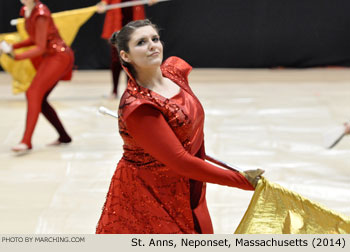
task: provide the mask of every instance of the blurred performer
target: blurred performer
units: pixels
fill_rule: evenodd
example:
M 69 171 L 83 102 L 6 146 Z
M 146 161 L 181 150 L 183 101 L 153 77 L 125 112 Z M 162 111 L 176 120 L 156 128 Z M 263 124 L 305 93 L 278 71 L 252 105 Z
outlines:
M 60 36 L 51 16 L 50 11 L 47 6 L 42 3 L 38 0 L 21 0 L 23 6 L 19 14 L 25 18 L 25 26 L 26 30 L 29 35 L 29 39 L 13 45 L 13 49 L 31 46 L 34 46 L 25 52 L 17 55 L 13 51 L 9 54 L 16 60 L 31 59 L 32 62 L 37 72 L 29 88 L 26 92 L 27 104 L 27 114 L 26 125 L 24 135 L 20 143 L 13 147 L 12 151 L 19 153 L 28 151 L 32 148 L 32 144 L 31 140 L 40 112 L 42 113 L 58 132 L 59 138 L 51 145 L 57 145 L 73 141 L 66 131 L 52 106 L 48 103 L 47 98 L 59 80 L 70 80 L 72 75 L 72 70 L 74 62 L 74 55 L 71 49 L 64 42 Z
M 125 25 L 131 21 L 136 20 L 140 20 L 145 18 L 145 12 L 143 5 L 130 7 L 114 9 L 107 11 L 104 24 L 103 31 L 101 37 L 108 41 L 111 36 L 114 32 L 119 30 Z M 115 47 L 111 45 L 111 63 L 110 68 L 112 72 L 113 86 L 112 92 L 110 96 L 111 100 L 117 98 L 118 92 L 119 77 L 122 69 L 119 59 L 118 54 Z M 106 5 L 116 4 L 124 2 L 127 2 L 127 0 L 103 0 L 97 4 L 98 9 L 97 10 L 98 13 L 102 13 L 106 12 Z M 149 5 L 155 4 L 158 0 L 150 0 Z

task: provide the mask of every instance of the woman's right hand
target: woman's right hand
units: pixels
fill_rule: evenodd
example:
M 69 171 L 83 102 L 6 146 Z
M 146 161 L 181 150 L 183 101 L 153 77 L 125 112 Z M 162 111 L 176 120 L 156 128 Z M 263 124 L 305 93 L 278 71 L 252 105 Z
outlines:
M 246 177 L 246 178 L 252 185 L 255 189 L 256 187 L 258 182 L 261 178 L 261 176 L 265 171 L 261 169 L 255 169 L 253 170 L 247 170 L 241 173 Z

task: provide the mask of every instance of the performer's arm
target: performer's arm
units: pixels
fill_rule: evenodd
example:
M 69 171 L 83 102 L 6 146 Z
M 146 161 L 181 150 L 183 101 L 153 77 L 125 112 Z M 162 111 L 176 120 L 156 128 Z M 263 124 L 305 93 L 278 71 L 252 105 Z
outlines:
M 18 49 L 24 47 L 26 47 L 34 45 L 34 42 L 29 38 L 27 39 L 22 41 L 18 43 L 16 43 L 12 45 L 13 49 Z
M 34 43 L 35 47 L 21 54 L 17 55 L 15 55 L 15 60 L 19 60 L 36 57 L 41 55 L 46 51 L 47 37 L 48 28 L 49 22 L 48 18 L 41 16 L 36 19 L 36 24 L 35 22 L 36 27 L 36 31 Z
M 200 181 L 236 187 L 247 190 L 254 190 L 254 188 L 244 176 L 238 172 L 222 169 L 211 164 L 201 159 L 191 155 L 185 150 L 180 142 L 162 115 L 158 110 L 148 105 L 143 105 L 138 108 L 129 115 L 126 119 L 127 127 L 131 135 L 140 146 L 144 150 L 162 163 L 170 168 L 176 173 L 183 176 Z

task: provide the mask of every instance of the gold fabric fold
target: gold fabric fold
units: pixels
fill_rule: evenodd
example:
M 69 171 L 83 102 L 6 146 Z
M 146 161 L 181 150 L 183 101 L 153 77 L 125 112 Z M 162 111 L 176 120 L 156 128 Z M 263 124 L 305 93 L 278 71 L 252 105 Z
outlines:
M 71 45 L 73 42 L 80 28 L 96 11 L 96 6 L 55 13 L 51 14 L 62 38 L 67 45 Z M 30 60 L 15 61 L 6 55 L 3 54 L 0 58 L 0 63 L 3 69 L 11 75 L 13 79 L 12 88 L 13 93 L 16 94 L 26 91 L 35 75 L 36 72 Z M 29 37 L 25 30 L 24 18 L 18 19 L 17 30 L 19 32 L 4 34 L 0 34 L 0 41 L 4 40 L 11 44 L 21 41 Z M 26 49 L 15 50 L 20 52 Z
M 286 189 L 279 185 L 270 182 L 263 177 L 259 182 L 248 208 L 245 214 L 235 232 L 237 234 L 350 234 L 350 218 L 335 212 L 307 199 L 296 193 Z

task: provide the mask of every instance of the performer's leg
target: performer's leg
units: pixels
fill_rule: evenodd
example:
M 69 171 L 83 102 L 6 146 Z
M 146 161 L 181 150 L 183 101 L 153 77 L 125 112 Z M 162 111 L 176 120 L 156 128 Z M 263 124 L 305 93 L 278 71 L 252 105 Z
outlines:
M 60 78 L 70 71 L 72 64 L 72 56 L 68 53 L 60 53 L 56 55 L 46 58 L 41 62 L 40 66 L 37 70 L 37 73 L 32 82 L 29 88 L 26 93 L 27 101 L 27 115 L 25 132 L 21 142 L 28 146 L 30 148 L 32 147 L 31 143 L 31 139 L 36 125 L 41 108 L 44 97 L 47 92 L 53 88 Z M 16 152 L 16 146 L 12 149 Z
M 54 142 L 54 144 L 67 143 L 71 142 L 72 140 L 71 138 L 66 131 L 58 116 L 56 112 L 50 104 L 48 103 L 47 98 L 53 89 L 52 87 L 45 95 L 42 102 L 41 111 L 46 118 L 54 127 L 57 131 L 59 135 L 59 136 L 58 140 Z
M 119 59 L 117 50 L 112 44 L 111 49 L 111 68 L 113 80 L 113 86 L 112 95 L 116 97 L 117 97 L 118 91 L 119 78 L 121 70 L 122 70 L 121 64 Z
M 112 98 L 117 97 L 118 91 L 119 80 L 120 74 L 122 69 L 117 50 L 114 46 L 111 46 L 111 63 L 110 68 L 112 73 L 113 85 L 112 94 Z M 133 20 L 133 10 L 132 6 L 127 8 L 122 8 L 122 24 L 123 26 Z
M 130 22 L 133 21 L 133 9 L 132 7 L 128 7 L 126 8 L 122 8 L 122 26 L 124 26 Z

